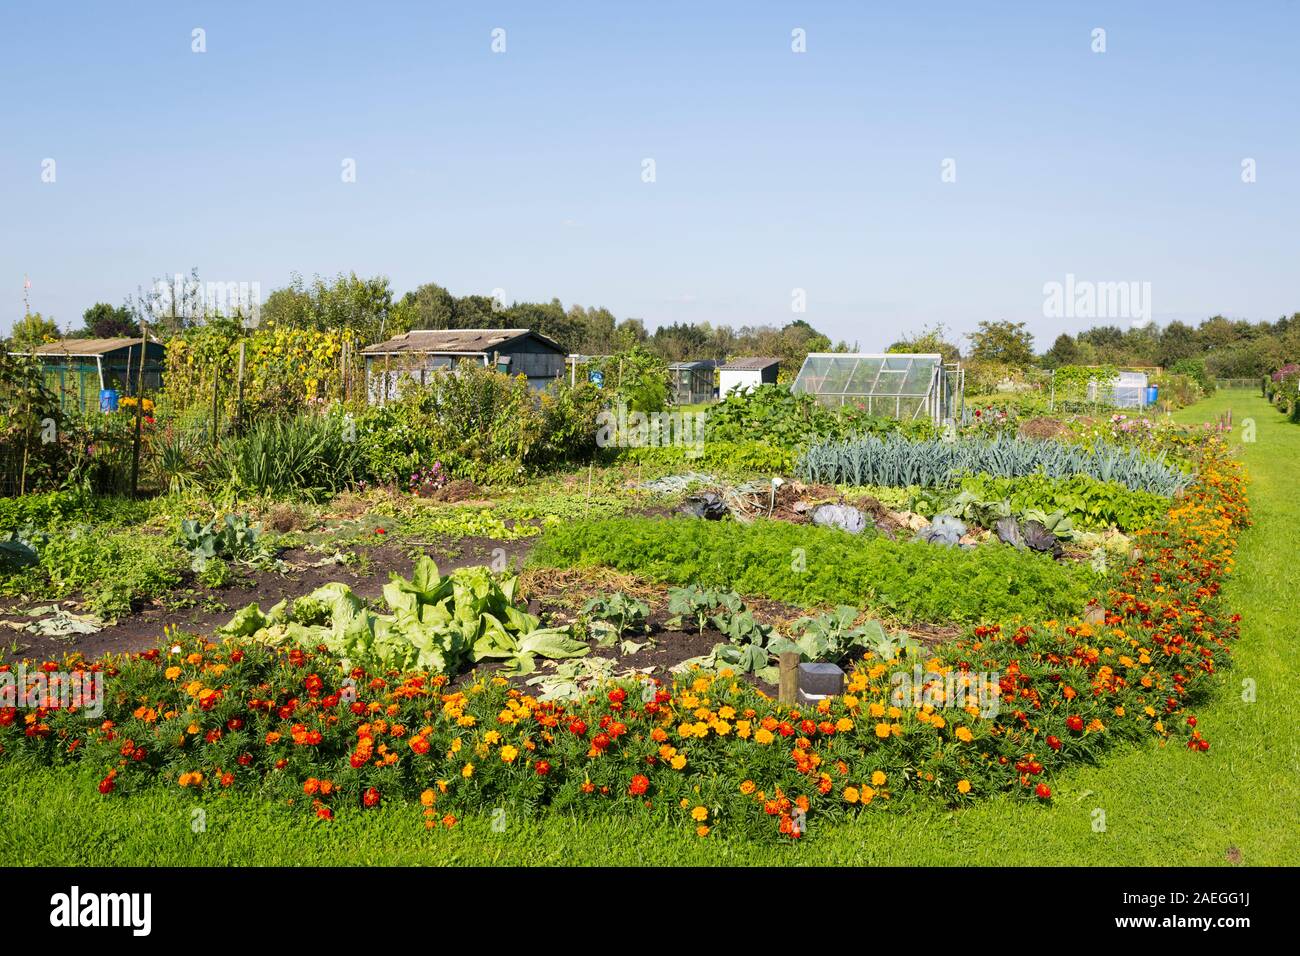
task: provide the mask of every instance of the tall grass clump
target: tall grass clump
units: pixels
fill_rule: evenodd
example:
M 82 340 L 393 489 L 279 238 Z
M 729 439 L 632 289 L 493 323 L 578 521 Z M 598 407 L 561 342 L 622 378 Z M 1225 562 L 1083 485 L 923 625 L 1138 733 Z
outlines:
M 344 416 L 336 414 L 320 415 L 302 413 L 294 416 L 265 418 L 257 422 L 243 435 L 222 445 L 213 470 L 215 480 L 235 495 L 320 500 L 340 491 L 364 475 L 363 457 L 352 423 Z

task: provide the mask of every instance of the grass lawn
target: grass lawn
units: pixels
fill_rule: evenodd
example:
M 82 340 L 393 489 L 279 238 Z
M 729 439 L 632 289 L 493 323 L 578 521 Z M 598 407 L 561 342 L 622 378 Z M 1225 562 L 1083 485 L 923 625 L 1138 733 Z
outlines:
M 0 764 L 0 862 L 7 865 L 316 864 L 572 864 L 1217 865 L 1234 861 L 1257 865 L 1300 864 L 1300 834 L 1294 808 L 1300 792 L 1300 742 L 1284 696 L 1300 669 L 1300 625 L 1291 609 L 1294 581 L 1288 571 L 1300 506 L 1291 484 L 1293 463 L 1300 462 L 1300 426 L 1290 425 L 1255 392 L 1224 392 L 1177 415 L 1184 422 L 1210 420 L 1231 407 L 1238 441 L 1253 419 L 1256 440 L 1241 447 L 1252 481 L 1249 491 L 1256 525 L 1244 535 L 1226 600 L 1245 619 L 1233 669 L 1222 674 L 1213 702 L 1198 708 L 1199 728 L 1213 744 L 1208 754 L 1151 746 L 1112 751 L 1100 767 L 1077 768 L 1050 780 L 1055 796 L 1050 806 L 995 799 L 963 811 L 918 808 L 865 814 L 849 824 L 811 824 L 807 840 L 797 845 L 761 844 L 715 835 L 706 839 L 618 819 L 578 820 L 554 815 L 533 821 L 506 816 L 504 830 L 494 832 L 488 813 L 450 830 L 426 831 L 416 805 L 393 805 L 323 823 L 246 797 L 217 795 L 200 804 L 174 788 L 107 801 L 94 792 L 98 773 L 32 768 L 10 763 Z M 1257 701 L 1242 701 L 1244 679 L 1255 681 Z M 206 815 L 201 829 L 193 815 L 200 806 Z M 1105 830 L 1093 828 L 1103 810 Z

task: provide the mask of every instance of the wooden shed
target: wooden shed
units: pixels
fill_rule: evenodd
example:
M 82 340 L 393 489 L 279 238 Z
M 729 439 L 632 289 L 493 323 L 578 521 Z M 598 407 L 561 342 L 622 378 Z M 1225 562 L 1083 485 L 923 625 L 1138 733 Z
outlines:
M 714 379 L 718 362 L 710 360 L 698 360 L 673 363 L 668 366 L 672 398 L 676 405 L 690 405 L 712 401 L 715 396 Z
M 734 358 L 719 368 L 719 395 L 724 398 L 734 390 L 747 388 L 753 389 L 762 384 L 778 382 L 779 359 L 767 357 Z
M 368 396 L 371 404 L 382 404 L 397 395 L 399 383 L 405 378 L 425 385 L 437 372 L 448 370 L 463 362 L 472 362 L 510 374 L 526 376 L 530 387 L 541 390 L 565 373 L 566 355 L 562 347 L 549 337 L 528 329 L 449 329 L 445 330 L 414 330 L 362 349 L 366 363 Z
M 16 353 L 34 356 L 42 364 L 47 385 L 56 394 L 60 396 L 62 408 L 68 412 L 80 411 L 87 413 L 100 410 L 100 390 L 113 388 L 121 396 L 134 395 L 137 388 L 142 350 L 145 363 L 143 385 L 146 393 L 160 389 L 165 365 L 165 346 L 152 340 L 144 344 L 139 338 L 68 338 L 43 345 L 30 352 Z

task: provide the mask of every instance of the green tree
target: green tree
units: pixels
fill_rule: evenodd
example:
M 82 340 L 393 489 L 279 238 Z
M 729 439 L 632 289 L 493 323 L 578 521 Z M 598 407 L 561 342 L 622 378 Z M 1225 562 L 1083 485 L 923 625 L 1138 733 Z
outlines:
M 1062 333 L 1054 341 L 1052 347 L 1043 355 L 1043 364 L 1045 368 L 1054 369 L 1064 366 L 1080 364 L 1082 353 L 1080 346 L 1072 336 L 1066 333 Z
M 39 312 L 27 314 L 15 323 L 9 341 L 10 350 L 22 352 L 30 351 L 47 342 L 63 338 L 55 320 L 46 318 Z
M 941 354 L 946 362 L 957 362 L 961 359 L 960 348 L 946 339 L 947 329 L 942 323 L 931 327 L 927 327 L 918 333 L 902 337 L 887 348 L 887 352 L 896 353 Z
M 387 277 L 379 276 L 363 279 L 353 273 L 340 274 L 328 282 L 317 275 L 308 286 L 300 275 L 294 274 L 288 287 L 273 291 L 261 308 L 261 319 L 266 322 L 293 328 L 328 329 L 351 329 L 364 345 L 408 331 L 417 311 L 409 304 L 395 302 Z
M 140 337 L 140 328 L 128 307 L 124 305 L 116 307 L 100 302 L 93 305 L 83 313 L 84 328 L 76 334 L 92 338 Z
M 1034 364 L 1033 337 L 1027 330 L 1024 322 L 994 321 L 981 321 L 976 332 L 967 335 L 972 342 L 971 359 L 983 362 L 996 363 L 1020 369 L 1026 368 Z

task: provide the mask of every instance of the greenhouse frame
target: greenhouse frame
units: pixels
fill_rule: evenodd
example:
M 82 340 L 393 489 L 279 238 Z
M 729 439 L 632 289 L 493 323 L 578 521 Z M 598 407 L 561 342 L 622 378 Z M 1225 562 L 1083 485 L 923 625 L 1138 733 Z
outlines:
M 945 362 L 941 354 L 909 353 L 811 353 L 806 358 L 792 387 L 793 392 L 811 394 L 822 404 L 834 407 L 857 405 L 869 414 L 900 419 L 929 418 L 937 424 L 960 416 L 964 398 L 964 370 L 958 365 Z

